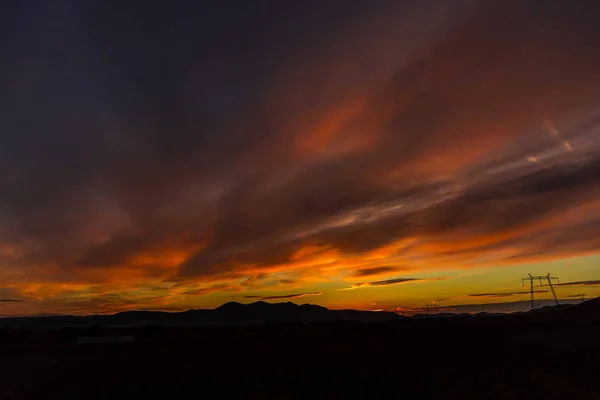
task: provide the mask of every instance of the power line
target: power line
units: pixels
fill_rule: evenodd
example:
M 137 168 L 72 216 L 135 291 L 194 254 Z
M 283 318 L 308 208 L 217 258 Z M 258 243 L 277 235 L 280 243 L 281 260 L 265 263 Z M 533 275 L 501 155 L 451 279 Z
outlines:
M 534 292 L 535 281 L 539 282 L 539 286 L 549 286 L 557 306 L 560 305 L 552 281 L 556 280 L 559 285 L 560 283 L 559 278 L 551 276 L 549 272 L 547 275 L 537 275 L 535 276 L 528 273 L 528 277 L 522 278 L 523 285 L 525 285 L 525 281 L 529 281 L 530 287 L 530 295 L 531 311 L 535 308 L 534 296 L 535 290 Z M 542 282 L 547 281 L 549 285 L 544 285 Z

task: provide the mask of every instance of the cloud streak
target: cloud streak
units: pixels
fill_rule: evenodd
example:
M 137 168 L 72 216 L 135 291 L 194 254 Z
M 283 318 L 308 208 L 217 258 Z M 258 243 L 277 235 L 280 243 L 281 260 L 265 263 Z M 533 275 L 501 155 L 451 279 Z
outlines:
M 386 266 L 382 266 L 380 267 L 362 268 L 356 271 L 355 276 L 360 277 L 375 275 L 383 274 L 384 273 L 397 272 L 400 268 L 396 267 Z
M 397 285 L 401 284 L 421 282 L 427 282 L 438 281 L 447 279 L 446 277 L 426 278 L 419 278 L 403 277 L 379 281 L 365 282 L 358 283 L 351 285 L 348 289 L 355 289 L 376 287 Z
M 564 282 L 556 284 L 554 285 L 556 286 L 600 286 L 600 280 L 586 280 L 588 281 L 584 281 Z
M 514 292 L 509 292 L 487 293 L 477 293 L 467 295 L 470 297 L 490 297 L 499 298 L 508 297 L 516 295 L 528 294 L 532 293 L 529 291 L 518 291 Z M 546 290 L 534 290 L 533 292 L 534 294 L 543 293 L 547 293 L 550 291 Z
M 307 293 L 299 293 L 280 295 L 269 296 L 261 297 L 260 299 L 265 301 L 274 300 L 295 299 L 297 299 L 309 296 L 319 296 L 323 294 L 322 292 L 311 292 Z

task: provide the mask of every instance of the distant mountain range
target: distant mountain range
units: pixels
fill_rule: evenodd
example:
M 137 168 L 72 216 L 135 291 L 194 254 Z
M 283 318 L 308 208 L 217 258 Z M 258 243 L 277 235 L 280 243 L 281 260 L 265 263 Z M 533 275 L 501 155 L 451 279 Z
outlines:
M 243 304 L 235 302 L 229 302 L 215 309 L 200 309 L 181 312 L 141 311 L 121 312 L 111 315 L 69 316 L 13 317 L 0 319 L 0 327 L 7 327 L 37 330 L 98 325 L 118 327 L 152 325 L 175 326 L 214 325 L 256 325 L 286 323 L 353 322 L 386 322 L 403 318 L 392 312 L 384 312 L 349 310 L 330 310 L 320 306 L 307 304 L 299 305 L 289 302 L 272 304 L 261 301 L 250 304 Z
M 475 314 L 462 314 L 444 313 L 428 315 L 415 315 L 411 317 L 402 317 L 391 311 L 330 310 L 324 307 L 309 304 L 299 305 L 290 302 L 273 304 L 262 301 L 249 304 L 230 302 L 214 309 L 200 309 L 181 312 L 143 311 L 131 311 L 108 315 L 72 316 L 41 316 L 0 318 L 0 328 L 5 327 L 34 330 L 53 330 L 68 327 L 82 327 L 94 325 L 100 325 L 108 327 L 128 327 L 154 325 L 171 326 L 214 326 L 261 325 L 288 323 L 372 322 L 387 322 L 405 319 L 440 318 L 455 318 L 504 316 L 508 315 L 535 319 L 539 317 L 548 318 L 600 320 L 600 297 L 577 305 L 548 306 L 533 311 L 508 314 L 481 313 Z

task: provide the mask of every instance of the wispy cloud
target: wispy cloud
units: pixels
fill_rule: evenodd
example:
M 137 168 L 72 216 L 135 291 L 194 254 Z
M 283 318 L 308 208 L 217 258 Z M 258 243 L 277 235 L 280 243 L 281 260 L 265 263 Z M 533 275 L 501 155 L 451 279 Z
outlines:
M 380 266 L 378 267 L 362 268 L 357 270 L 353 276 L 360 277 L 382 274 L 385 273 L 398 271 L 400 269 L 399 267 L 385 266 Z
M 309 296 L 318 296 L 324 294 L 321 292 L 310 292 L 308 293 L 296 293 L 292 294 L 278 295 L 262 297 L 261 300 L 275 300 L 292 299 L 296 299 Z
M 587 281 L 582 281 L 566 282 L 555 284 L 555 286 L 600 286 L 600 280 L 585 280 Z
M 192 295 L 201 296 L 211 294 L 215 292 L 232 290 L 236 289 L 232 285 L 225 283 L 221 283 L 206 287 L 205 287 L 188 290 L 180 294 L 187 295 Z
M 530 294 L 531 292 L 529 291 L 516 291 L 514 292 L 504 292 L 482 293 L 477 293 L 467 295 L 470 297 L 493 297 L 500 298 L 524 294 Z M 546 290 L 535 290 L 532 292 L 536 293 L 546 293 L 550 291 Z
M 13 299 L 7 298 L 9 299 L 0 299 L 0 303 L 18 303 L 23 302 L 23 300 L 17 299 Z
M 387 286 L 411 283 L 421 282 L 438 281 L 447 279 L 446 277 L 424 278 L 401 277 L 387 280 L 357 283 L 352 285 L 345 290 L 352 289 Z

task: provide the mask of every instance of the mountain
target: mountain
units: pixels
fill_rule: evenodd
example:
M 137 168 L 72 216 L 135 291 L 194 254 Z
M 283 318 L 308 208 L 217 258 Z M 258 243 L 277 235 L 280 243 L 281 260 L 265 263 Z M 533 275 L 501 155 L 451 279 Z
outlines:
M 394 313 L 351 310 L 330 310 L 320 306 L 307 304 L 299 305 L 290 302 L 273 304 L 261 301 L 249 304 L 243 304 L 235 302 L 226 303 L 215 309 L 200 309 L 181 312 L 137 311 L 120 312 L 112 315 L 69 316 L 17 317 L 0 319 L 0 327 L 10 327 L 20 329 L 45 330 L 57 329 L 68 327 L 98 325 L 119 327 L 130 326 L 156 325 L 173 326 L 210 325 L 258 325 L 282 323 L 307 323 L 330 322 L 382 322 L 396 320 L 403 318 Z

